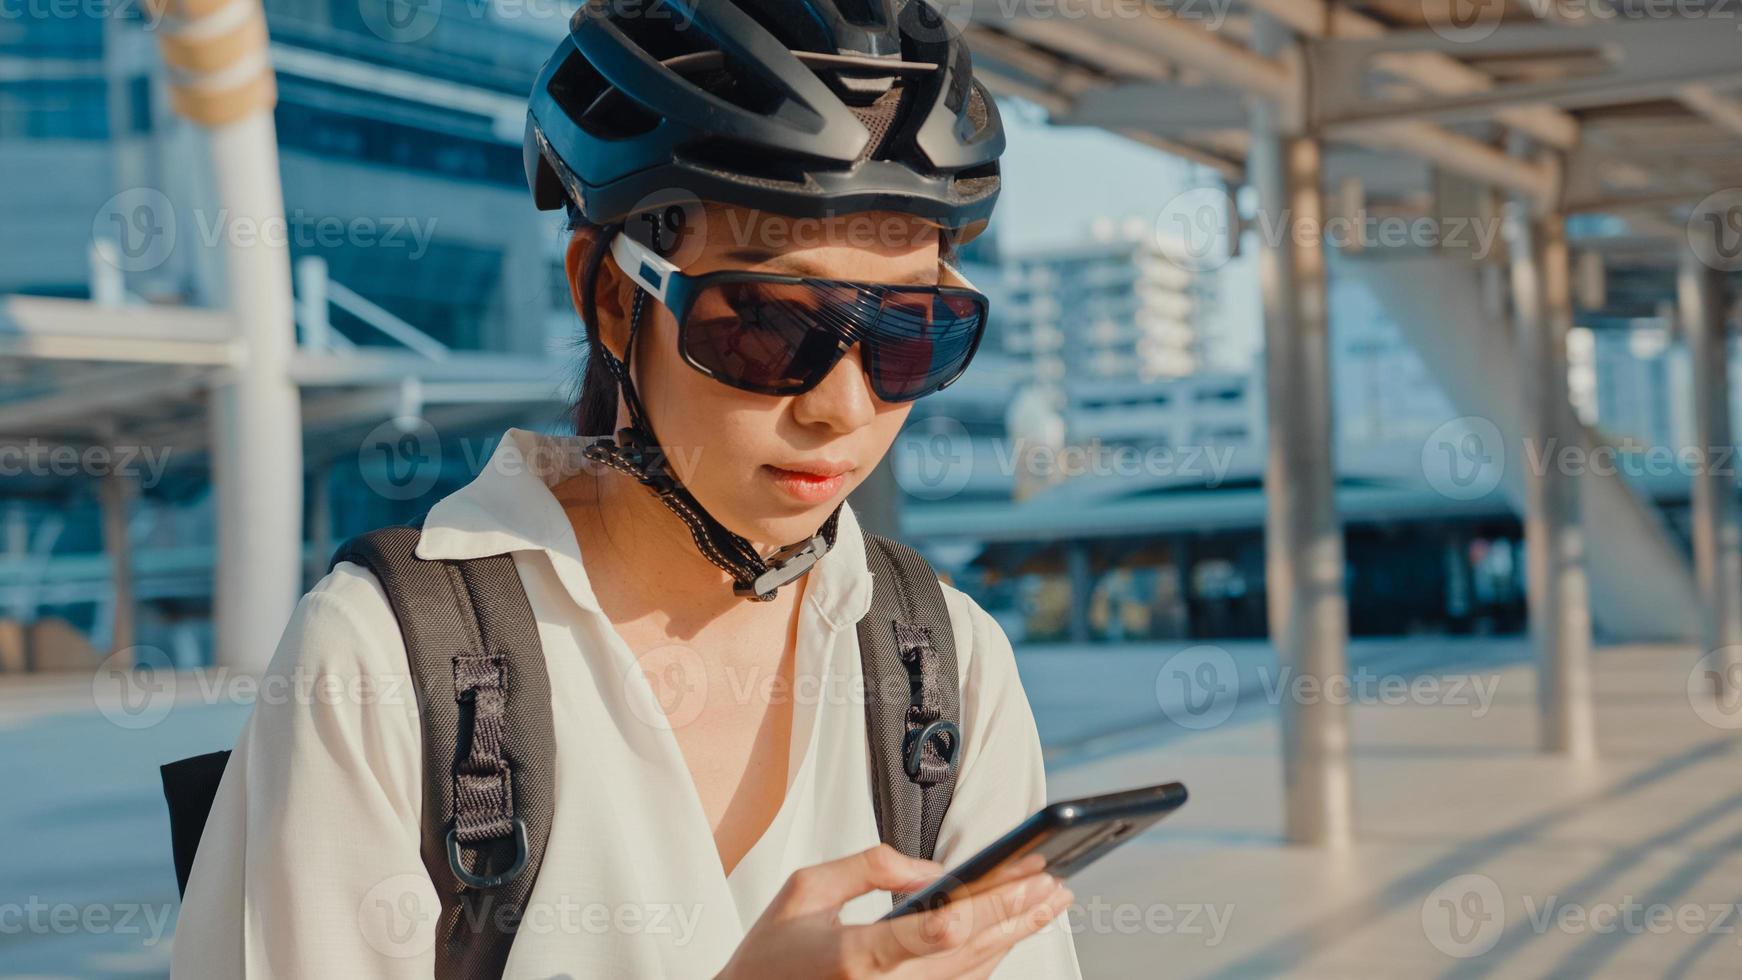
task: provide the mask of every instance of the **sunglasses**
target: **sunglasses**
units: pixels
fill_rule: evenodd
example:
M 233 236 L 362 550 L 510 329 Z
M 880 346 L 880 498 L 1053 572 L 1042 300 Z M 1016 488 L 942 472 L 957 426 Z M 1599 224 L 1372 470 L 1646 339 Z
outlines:
M 612 237 L 611 252 L 621 270 L 672 313 L 677 323 L 680 355 L 692 368 L 733 388 L 769 395 L 798 395 L 818 385 L 855 344 L 863 343 L 862 362 L 873 391 L 886 402 L 911 401 L 943 389 L 962 375 L 978 347 L 987 321 L 988 300 L 954 269 L 939 265 L 952 284 L 931 286 L 883 284 L 727 270 L 689 276 L 645 245 L 621 233 Z

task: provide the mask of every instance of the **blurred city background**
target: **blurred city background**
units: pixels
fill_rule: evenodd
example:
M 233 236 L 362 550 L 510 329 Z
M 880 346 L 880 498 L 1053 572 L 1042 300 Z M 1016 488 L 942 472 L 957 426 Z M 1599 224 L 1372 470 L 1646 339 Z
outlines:
M 1725 976 L 1741 968 L 1742 899 L 1742 789 L 1735 784 L 1742 580 L 1735 502 L 1732 324 L 1742 251 L 1742 24 L 1719 4 L 1646 12 L 1601 0 L 1551 5 L 1493 0 L 1465 12 L 1436 0 L 963 3 L 956 11 L 1006 120 L 1005 186 L 991 230 L 964 249 L 963 271 L 993 298 L 990 332 L 963 380 L 917 405 L 885 466 L 853 501 L 865 524 L 911 542 L 1000 621 L 1015 645 L 1058 795 L 1182 777 L 1193 804 L 1076 890 L 1135 910 L 1128 930 L 1084 910 L 1077 942 L 1087 976 Z M 11 790 L 0 802 L 0 976 L 163 976 L 176 898 L 156 765 L 231 744 L 251 698 L 234 680 L 262 666 L 295 592 L 316 581 L 345 537 L 414 516 L 476 475 L 506 426 L 562 431 L 582 357 L 557 218 L 530 206 L 519 153 L 527 92 L 574 4 L 523 0 L 265 0 L 271 89 L 259 120 L 198 120 L 197 64 L 168 68 L 181 18 L 131 0 L 0 0 L 0 770 Z M 1632 903 L 1702 911 L 1701 928 L 1570 926 Z M 253 164 L 280 175 L 282 212 L 262 215 Z

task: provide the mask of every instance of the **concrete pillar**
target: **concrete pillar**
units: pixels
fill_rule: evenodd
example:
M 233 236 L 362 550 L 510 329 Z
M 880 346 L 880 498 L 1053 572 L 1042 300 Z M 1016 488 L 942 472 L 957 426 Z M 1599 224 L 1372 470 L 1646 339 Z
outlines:
M 1446 578 L 1445 611 L 1448 619 L 1471 619 L 1473 612 L 1473 603 L 1468 556 L 1468 542 L 1463 534 L 1452 528 L 1446 528 L 1444 534 L 1444 566 Z
M 90 301 L 95 305 L 107 307 L 120 307 L 126 304 L 126 286 L 125 277 L 114 241 L 108 238 L 93 238 L 88 251 Z
M 1268 448 L 1266 474 L 1266 571 L 1270 636 L 1285 669 L 1320 686 L 1348 673 L 1343 533 L 1336 510 L 1327 279 L 1324 253 L 1320 142 L 1296 131 L 1283 107 L 1261 102 L 1254 105 L 1247 173 L 1258 194 L 1260 243 L 1258 261 L 1264 316 Z M 1352 838 L 1352 800 L 1347 707 L 1319 697 L 1310 703 L 1282 705 L 1286 838 L 1292 842 L 1343 847 Z M 1276 22 L 1260 14 L 1255 22 L 1255 46 L 1268 56 L 1282 48 L 1288 39 Z
M 1171 637 L 1186 638 L 1193 636 L 1196 626 L 1191 612 L 1193 551 L 1191 537 L 1181 534 L 1175 541 L 1173 572 L 1176 578 L 1175 587 L 1177 597 L 1178 619 Z
M 15 498 L 7 501 L 4 511 L 0 516 L 0 553 L 8 563 L 20 566 L 30 558 L 30 526 L 24 503 Z M 0 609 L 0 618 L 9 618 L 25 624 L 35 617 L 35 604 L 27 598 L 28 590 L 14 587 L 10 592 L 8 600 Z
M 218 543 L 214 593 L 214 660 L 256 673 L 267 665 L 301 590 L 302 464 L 299 392 L 286 371 L 294 340 L 290 259 L 287 244 L 268 235 L 223 237 L 225 300 L 235 330 L 236 359 L 213 388 L 208 406 Z M 240 226 L 271 229 L 285 220 L 274 122 L 275 82 L 268 53 L 265 20 L 259 0 L 164 0 L 165 27 L 157 32 L 161 56 L 172 69 L 171 101 L 178 113 L 208 131 L 215 212 Z
M 1721 274 L 1703 261 L 1691 243 L 1682 252 L 1678 277 L 1678 305 L 1691 361 L 1694 444 L 1702 460 L 1692 478 L 1692 535 L 1702 603 L 1702 641 L 1705 654 L 1716 654 L 1710 666 L 1717 696 L 1731 695 L 1742 678 L 1742 535 L 1735 510 L 1734 441 L 1731 430 L 1728 332 L 1725 320 L 1726 301 Z
M 309 477 L 308 490 L 311 496 L 309 508 L 309 538 L 316 563 L 311 576 L 315 581 L 325 574 L 326 564 L 335 551 L 333 496 L 331 485 L 331 462 L 323 461 L 313 469 Z
M 1524 197 L 1509 203 L 1508 225 L 1518 372 L 1517 381 L 1523 392 L 1524 477 L 1526 485 L 1525 529 L 1530 633 L 1537 660 L 1541 749 L 1580 759 L 1596 756 L 1591 659 L 1592 640 L 1585 533 L 1580 521 L 1580 486 L 1577 476 L 1561 465 L 1564 450 L 1584 446 L 1584 433 L 1568 402 L 1566 340 L 1572 321 L 1570 261 L 1562 215 Z
M 1078 540 L 1064 542 L 1064 554 L 1069 590 L 1069 607 L 1068 626 L 1070 643 L 1085 644 L 1092 641 L 1089 612 L 1095 580 L 1090 567 L 1090 560 L 1086 543 Z
M 505 229 L 507 235 L 502 254 L 502 319 L 499 336 L 484 335 L 480 340 L 496 349 L 524 355 L 541 356 L 547 352 L 552 342 L 564 338 L 548 336 L 549 327 L 556 298 L 551 295 L 552 257 L 548 243 L 553 236 L 548 216 L 524 208 L 527 213 L 522 220 L 514 222 Z M 578 330 L 578 321 L 569 319 Z
M 332 337 L 326 260 L 320 256 L 311 254 L 298 258 L 295 268 L 297 314 L 302 326 L 303 345 L 312 352 L 325 353 L 331 345 Z
M 132 570 L 132 556 L 128 530 L 130 506 L 133 496 L 131 478 L 115 472 L 109 472 L 99 479 L 98 490 L 103 544 L 110 562 L 113 600 L 110 652 L 126 649 L 136 644 L 136 604 Z

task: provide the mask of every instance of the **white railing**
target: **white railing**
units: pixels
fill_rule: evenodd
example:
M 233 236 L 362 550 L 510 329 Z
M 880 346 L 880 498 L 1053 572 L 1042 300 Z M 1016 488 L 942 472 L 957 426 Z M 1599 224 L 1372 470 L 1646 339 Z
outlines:
M 329 278 L 325 259 L 312 255 L 298 258 L 295 269 L 296 293 L 296 322 L 301 330 L 304 346 L 324 351 L 347 351 L 355 348 L 355 344 L 331 327 L 330 307 L 336 306 L 403 346 L 431 360 L 446 360 L 451 354 L 450 348 L 383 308 L 340 283 Z

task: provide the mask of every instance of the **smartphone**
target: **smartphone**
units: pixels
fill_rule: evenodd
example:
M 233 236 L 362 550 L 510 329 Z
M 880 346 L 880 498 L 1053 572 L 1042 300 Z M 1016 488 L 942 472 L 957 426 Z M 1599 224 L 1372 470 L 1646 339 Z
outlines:
M 1115 793 L 1052 803 L 924 889 L 913 894 L 883 918 L 892 918 L 938 907 L 1000 883 L 999 869 L 1034 852 L 1046 857 L 1045 871 L 1061 879 L 1069 877 L 1182 806 L 1188 797 L 1185 785 L 1174 782 Z

